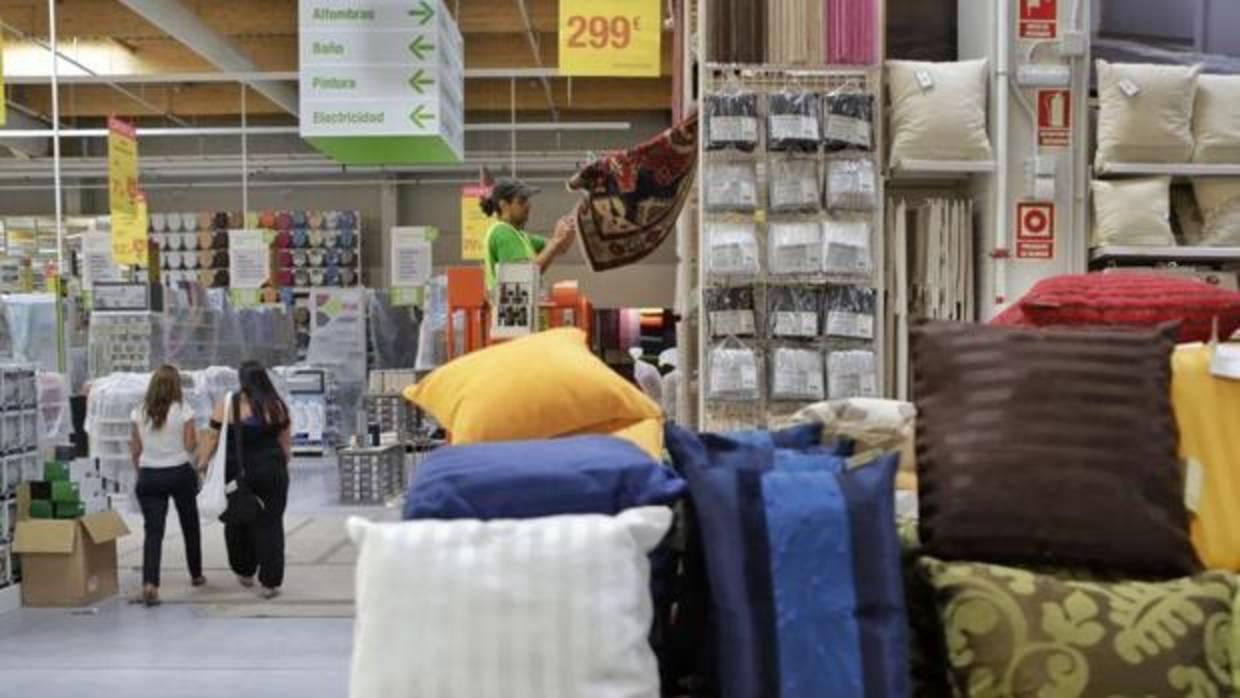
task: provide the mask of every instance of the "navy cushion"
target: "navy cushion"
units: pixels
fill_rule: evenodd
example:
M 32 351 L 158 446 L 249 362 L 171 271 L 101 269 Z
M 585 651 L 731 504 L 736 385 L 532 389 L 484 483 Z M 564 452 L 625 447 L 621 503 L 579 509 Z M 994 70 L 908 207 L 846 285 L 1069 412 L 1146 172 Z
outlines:
M 404 510 L 404 519 L 479 519 L 530 518 L 575 514 L 615 514 L 632 507 L 673 504 L 685 492 L 685 483 L 674 471 L 658 462 L 630 442 L 608 436 L 585 436 L 559 439 L 446 447 L 432 452 L 419 467 L 410 486 Z
M 670 425 L 665 439 L 675 464 L 686 477 L 709 584 L 711 628 L 714 639 L 715 682 L 721 698 L 788 697 L 809 695 L 908 696 L 907 626 L 894 507 L 894 482 L 899 456 L 891 453 L 854 469 L 830 447 L 778 449 L 751 434 L 742 436 L 743 442 L 716 435 L 697 435 Z

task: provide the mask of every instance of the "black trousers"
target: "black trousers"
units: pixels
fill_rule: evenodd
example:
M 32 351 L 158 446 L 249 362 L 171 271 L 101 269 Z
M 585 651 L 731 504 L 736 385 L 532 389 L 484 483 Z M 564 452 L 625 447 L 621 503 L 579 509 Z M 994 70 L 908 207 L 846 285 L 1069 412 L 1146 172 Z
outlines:
M 261 586 L 268 588 L 279 588 L 283 583 L 285 567 L 284 515 L 286 510 L 289 486 L 289 473 L 283 459 L 265 458 L 254 464 L 247 463 L 246 481 L 256 496 L 264 502 L 264 508 L 254 523 L 249 525 L 225 525 L 225 539 L 230 567 L 235 574 L 244 577 L 257 576 Z
M 143 584 L 159 586 L 162 549 L 169 499 L 175 504 L 184 540 L 187 561 L 191 578 L 202 577 L 202 560 L 201 533 L 196 498 L 199 486 L 198 476 L 189 463 L 175 468 L 140 468 L 136 491 L 144 518 Z

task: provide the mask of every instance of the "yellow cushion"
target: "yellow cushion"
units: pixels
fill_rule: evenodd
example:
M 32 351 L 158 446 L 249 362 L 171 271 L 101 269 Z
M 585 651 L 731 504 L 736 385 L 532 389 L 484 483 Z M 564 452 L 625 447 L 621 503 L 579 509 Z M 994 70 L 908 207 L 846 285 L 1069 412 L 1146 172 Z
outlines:
M 406 390 L 404 396 L 433 416 L 451 435 L 453 444 L 464 444 L 549 438 L 576 433 L 611 433 L 600 428 L 607 425 L 663 419 L 660 407 L 632 384 L 622 378 L 588 350 L 585 333 L 572 327 L 547 331 L 471 353 L 446 364 Z
M 633 443 L 657 460 L 663 460 L 665 447 L 664 436 L 664 420 L 660 418 L 638 420 L 619 420 L 593 426 L 572 434 L 572 436 L 593 435 L 610 435 Z

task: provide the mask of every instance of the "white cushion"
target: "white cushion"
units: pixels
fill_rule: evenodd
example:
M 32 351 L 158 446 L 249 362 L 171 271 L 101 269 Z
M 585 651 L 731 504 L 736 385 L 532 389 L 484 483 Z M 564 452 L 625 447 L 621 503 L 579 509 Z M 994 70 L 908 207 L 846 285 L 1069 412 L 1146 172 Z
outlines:
M 650 507 L 626 511 L 618 516 L 567 516 L 515 521 L 423 521 L 384 525 L 353 517 L 347 523 L 350 536 L 360 549 L 356 573 L 356 614 L 350 698 L 586 698 L 659 698 L 659 672 L 648 638 L 653 618 L 648 555 L 666 535 L 672 520 L 671 509 Z
M 1201 178 L 1193 180 L 1194 193 L 1203 222 L 1199 244 L 1203 246 L 1240 246 L 1240 179 L 1218 178 Z
M 1170 223 L 1170 177 L 1155 177 L 1142 179 L 1094 181 L 1092 185 L 1094 213 L 1093 245 L 1172 246 L 1176 244 Z
M 993 156 L 987 132 L 987 88 L 989 72 L 987 59 L 957 62 L 888 61 L 886 65 L 891 102 L 893 138 L 891 161 L 893 167 L 906 160 L 989 160 Z M 923 87 L 918 75 L 929 77 L 930 87 Z
M 1185 163 L 1192 159 L 1194 147 L 1192 116 L 1200 66 L 1181 66 L 1138 64 L 1113 64 L 1099 59 L 1097 63 L 1100 107 L 1096 161 L 1100 166 L 1104 163 Z M 1132 96 L 1125 92 L 1126 87 L 1137 90 Z
M 1240 164 L 1240 92 L 1240 76 L 1204 75 L 1199 77 L 1194 118 L 1194 134 L 1196 141 L 1194 160 L 1199 163 L 1220 164 Z

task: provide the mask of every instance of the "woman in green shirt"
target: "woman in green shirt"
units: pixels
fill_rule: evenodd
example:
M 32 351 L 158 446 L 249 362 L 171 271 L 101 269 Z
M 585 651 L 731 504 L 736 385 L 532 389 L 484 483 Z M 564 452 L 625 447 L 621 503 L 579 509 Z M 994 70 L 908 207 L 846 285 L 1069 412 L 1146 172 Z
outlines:
M 524 227 L 528 222 L 531 210 L 530 198 L 540 190 L 511 178 L 501 178 L 494 183 L 489 196 L 481 200 L 481 209 L 486 215 L 499 217 L 486 234 L 484 264 L 487 288 L 494 288 L 496 264 L 530 262 L 537 264 L 541 272 L 545 272 L 554 260 L 567 251 L 575 238 L 575 224 L 572 216 L 562 217 L 557 223 L 551 239 L 525 232 Z

